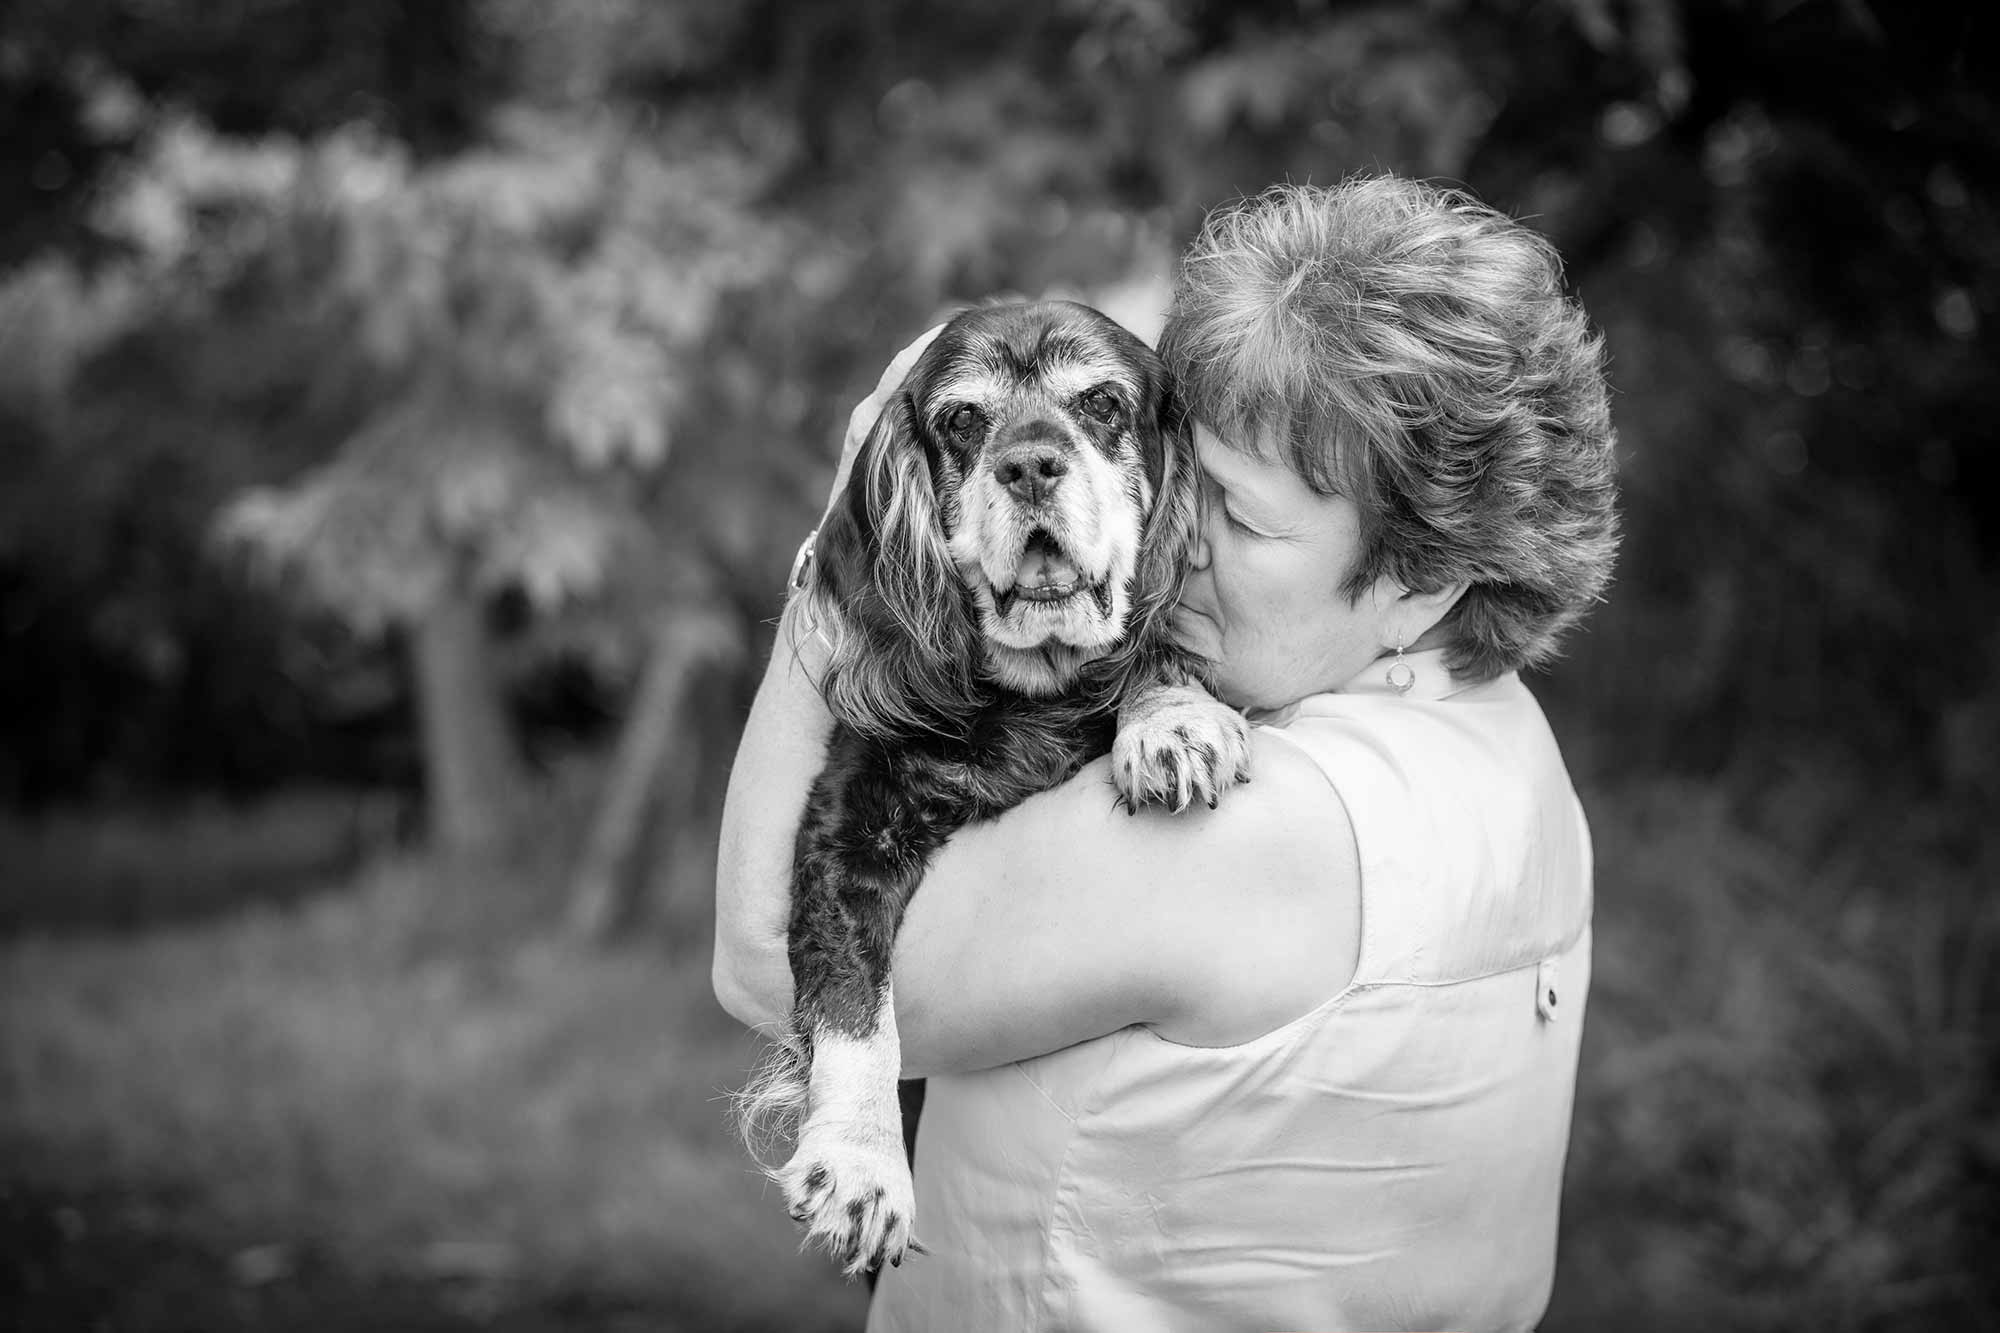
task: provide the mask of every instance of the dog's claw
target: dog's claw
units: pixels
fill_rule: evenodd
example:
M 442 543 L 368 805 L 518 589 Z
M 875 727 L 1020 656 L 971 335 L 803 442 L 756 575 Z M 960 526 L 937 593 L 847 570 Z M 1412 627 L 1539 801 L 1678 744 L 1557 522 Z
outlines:
M 1198 800 L 1215 809 L 1228 784 L 1246 779 L 1249 753 L 1248 726 L 1240 715 L 1195 686 L 1154 686 L 1137 694 L 1121 709 L 1119 730 L 1113 744 L 1112 772 L 1130 814 L 1146 803 L 1160 804 L 1178 815 Z
M 793 1160 L 779 1174 L 790 1214 L 806 1231 L 804 1244 L 823 1246 L 850 1278 L 887 1263 L 895 1264 L 912 1244 L 909 1231 L 914 1209 L 913 1188 L 899 1137 L 890 1134 L 855 1136 L 849 1128 L 816 1130 L 809 1120 Z

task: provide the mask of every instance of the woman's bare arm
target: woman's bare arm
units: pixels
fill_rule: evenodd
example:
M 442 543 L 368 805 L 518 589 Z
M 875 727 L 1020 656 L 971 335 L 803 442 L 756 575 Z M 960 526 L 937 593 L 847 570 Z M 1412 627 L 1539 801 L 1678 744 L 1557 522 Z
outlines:
M 1095 761 L 1067 783 L 989 822 L 961 829 L 939 854 L 909 908 L 895 954 L 894 980 L 905 1067 L 910 1074 L 964 1071 L 1030 1058 L 1137 1023 L 1186 1045 L 1219 1046 L 1249 1040 L 1305 1012 L 1344 986 L 1353 974 L 1359 939 L 1358 861 L 1344 809 L 1314 765 L 1282 740 L 1253 736 L 1254 785 L 1232 789 L 1214 811 L 1199 805 L 1177 816 L 1154 808 L 1129 817 L 1115 802 L 1108 759 Z
M 825 664 L 816 638 L 796 634 L 796 601 L 781 620 L 771 657 L 743 733 L 729 779 L 722 820 L 717 871 L 716 930 L 712 980 L 718 1000 L 730 1014 L 751 1027 L 777 1027 L 791 1010 L 792 988 L 785 942 L 790 906 L 789 888 L 795 837 L 813 778 L 823 765 L 833 720 L 811 680 Z

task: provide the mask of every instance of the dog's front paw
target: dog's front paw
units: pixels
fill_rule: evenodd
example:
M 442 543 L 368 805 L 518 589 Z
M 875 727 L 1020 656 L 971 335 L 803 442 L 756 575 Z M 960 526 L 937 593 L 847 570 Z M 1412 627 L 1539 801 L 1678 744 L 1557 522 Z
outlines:
M 1158 686 L 1139 692 L 1121 708 L 1118 731 L 1112 749 L 1112 776 L 1130 813 L 1149 802 L 1165 805 L 1177 813 L 1199 798 L 1213 809 L 1221 792 L 1238 781 L 1248 781 L 1249 733 L 1244 717 L 1197 686 Z
M 836 1127 L 816 1127 L 809 1123 L 800 1138 L 798 1151 L 778 1176 L 790 1215 L 806 1229 L 806 1243 L 822 1245 L 850 1278 L 886 1263 L 900 1265 L 906 1251 L 923 1249 L 913 1240 L 914 1190 L 900 1138 L 855 1134 Z

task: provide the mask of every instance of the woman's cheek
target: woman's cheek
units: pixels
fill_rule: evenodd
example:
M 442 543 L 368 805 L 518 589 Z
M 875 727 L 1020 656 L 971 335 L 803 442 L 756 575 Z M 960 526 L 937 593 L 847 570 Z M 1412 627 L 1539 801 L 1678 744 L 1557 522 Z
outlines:
M 1213 623 L 1206 616 L 1181 608 L 1176 610 L 1173 623 L 1174 639 L 1185 649 L 1212 660 L 1219 656 L 1220 636 Z

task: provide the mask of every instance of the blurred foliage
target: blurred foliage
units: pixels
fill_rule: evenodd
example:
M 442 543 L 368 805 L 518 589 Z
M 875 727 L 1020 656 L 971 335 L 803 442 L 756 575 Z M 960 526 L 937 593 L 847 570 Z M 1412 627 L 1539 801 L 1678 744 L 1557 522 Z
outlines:
M 1949 808 L 1901 817 L 1892 831 L 1852 810 L 1852 786 L 1800 773 L 1789 791 L 1796 846 L 1754 830 L 1726 789 L 1682 779 L 1631 778 L 1596 794 L 1601 903 L 1554 1309 L 1568 1328 L 1917 1329 L 1989 1326 L 1996 1311 L 1991 1275 L 1978 1257 L 2000 1238 L 2000 1157 L 1991 1022 L 2000 1005 L 2000 905 L 1991 894 L 2000 848 L 1968 848 L 1964 810 Z
M 786 251 L 786 232 L 746 213 L 741 201 L 759 182 L 743 156 L 635 150 L 618 131 L 524 116 L 497 128 L 494 146 L 420 170 L 384 144 L 334 138 L 303 152 L 291 144 L 261 155 L 167 141 L 122 197 L 133 232 L 151 231 L 146 249 L 233 267 L 212 281 L 242 299 L 313 309 L 325 325 L 318 373 L 365 381 L 379 406 L 326 464 L 281 489 L 248 492 L 220 517 L 221 536 L 304 573 L 316 595 L 363 631 L 424 615 L 446 584 L 462 580 L 482 594 L 518 589 L 536 614 L 605 591 L 614 578 L 657 581 L 676 572 L 638 512 L 635 480 L 662 467 L 690 354 L 710 331 L 719 299 L 768 275 Z M 190 235 L 192 218 L 250 239 L 241 258 Z M 182 159 L 204 155 L 214 169 L 208 179 Z
M 365 630 L 417 623 L 442 588 L 481 599 L 516 720 L 545 759 L 614 723 L 664 608 L 700 604 L 760 635 L 793 547 L 823 500 L 837 431 L 886 358 L 946 305 L 996 292 L 1070 292 L 1155 318 L 1174 252 L 1207 207 L 1269 184 L 1381 168 L 1457 180 L 1551 235 L 1611 349 L 1629 528 L 1618 585 L 1558 670 L 1539 682 L 1599 829 L 1605 927 L 1565 1255 L 1614 1289 L 1563 1287 L 1550 1326 L 1650 1328 L 1639 1312 L 1702 1307 L 1719 1326 L 1875 1328 L 2000 1318 L 1969 1261 L 1996 1240 L 1990 886 L 1997 868 L 1986 824 L 2000 795 L 2000 540 L 1992 523 L 2000 274 L 2000 127 L 1994 19 L 1977 10 L 1813 0 L 1035 0 L 1031 3 L 458 0 L 451 4 L 20 0 L 0 16 L 0 582 L 0 800 L 256 789 L 312 778 L 411 784 L 418 769 L 407 669 Z M 287 574 L 278 587 L 241 577 L 246 552 Z M 728 744 L 707 738 L 703 782 L 719 787 Z
M 405 617 L 446 579 L 525 602 L 525 663 L 582 657 L 615 694 L 631 679 L 635 620 L 663 597 L 734 597 L 754 622 L 795 513 L 803 521 L 841 410 L 887 351 L 943 303 L 999 291 L 1092 291 L 1163 270 L 1204 207 L 1278 178 L 1327 180 L 1369 166 L 1458 179 L 1550 231 L 1613 346 L 1632 525 L 1619 592 L 1546 692 L 1585 735 L 1618 735 L 1620 758 L 1707 773 L 1801 746 L 1864 754 L 1920 785 L 1991 785 L 1964 726 L 1993 730 L 1993 540 L 1975 500 L 1992 489 L 1990 349 L 1996 254 L 1992 24 L 1976 17 L 1757 0 L 1375 3 L 1046 0 L 1041 5 L 488 3 L 205 6 L 95 2 L 15 6 L 0 23 L 0 84 L 26 153 L 18 261 L 5 280 L 4 404 L 16 438 L 63 452 L 93 416 L 110 435 L 102 500 L 164 493 L 137 467 L 192 382 L 235 400 L 185 405 L 195 432 L 240 412 L 239 449 L 159 443 L 163 467 L 197 470 L 173 532 L 197 531 L 223 497 L 248 487 L 226 522 L 362 626 Z M 85 603 L 138 602 L 137 621 L 212 592 L 191 568 L 172 595 L 121 574 L 85 575 Z M 179 632 L 117 634 L 97 657 L 142 682 L 191 649 Z M 11 585 L 32 602 L 79 576 L 61 522 Z M 23 759 L 9 787 L 20 795 L 75 789 L 80 771 Z M 66 462 L 18 494 L 37 515 L 70 507 Z M 95 778 L 182 771 L 124 753 Z M 62 727 L 42 699 L 25 710 L 37 733 Z M 150 383 L 128 361 L 164 357 Z

